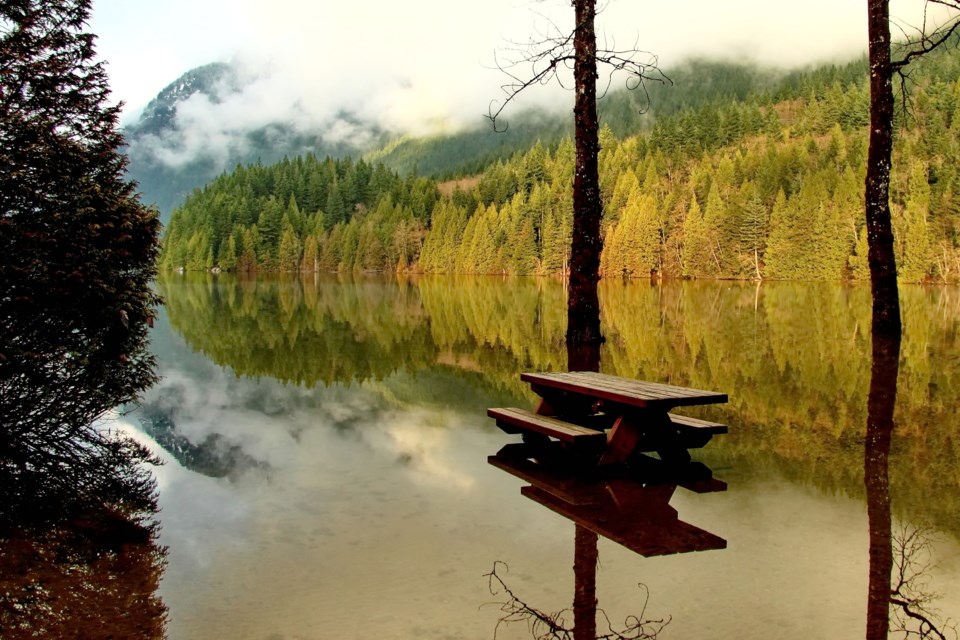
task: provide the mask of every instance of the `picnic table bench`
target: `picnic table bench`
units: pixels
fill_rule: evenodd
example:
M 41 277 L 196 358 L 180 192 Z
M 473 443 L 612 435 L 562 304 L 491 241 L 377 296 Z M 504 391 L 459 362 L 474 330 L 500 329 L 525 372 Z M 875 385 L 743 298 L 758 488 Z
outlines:
M 726 425 L 684 416 L 671 412 L 678 407 L 728 402 L 727 394 L 672 385 L 640 381 L 593 372 L 548 372 L 544 373 L 522 373 L 521 377 L 541 399 L 534 411 L 515 408 L 490 408 L 488 414 L 504 432 L 524 434 L 524 441 L 533 443 L 550 439 L 558 440 L 590 457 L 595 457 L 600 465 L 622 462 L 639 452 L 656 451 L 663 462 L 682 464 L 690 462 L 689 449 L 703 447 L 714 435 L 728 433 Z

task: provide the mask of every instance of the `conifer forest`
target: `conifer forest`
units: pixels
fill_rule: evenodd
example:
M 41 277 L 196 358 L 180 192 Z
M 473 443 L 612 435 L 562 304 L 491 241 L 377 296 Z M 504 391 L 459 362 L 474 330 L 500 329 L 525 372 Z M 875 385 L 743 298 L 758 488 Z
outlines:
M 867 280 L 863 193 L 868 117 L 866 60 L 783 75 L 724 65 L 709 66 L 711 98 L 697 101 L 696 88 L 686 90 L 684 104 L 670 104 L 670 86 L 650 93 L 651 103 L 667 95 L 658 117 L 637 115 L 636 103 L 614 95 L 602 113 L 600 176 L 604 206 L 602 276 L 814 280 Z M 373 159 L 289 158 L 271 166 L 244 165 L 193 192 L 173 214 L 166 231 L 161 266 L 168 270 L 375 272 L 543 275 L 565 274 L 571 241 L 573 142 L 559 131 L 476 172 L 398 175 Z M 954 282 L 960 275 L 960 54 L 949 48 L 929 58 L 900 90 L 891 193 L 900 279 L 906 282 Z M 735 79 L 750 76 L 748 91 Z M 683 78 L 696 83 L 695 73 Z

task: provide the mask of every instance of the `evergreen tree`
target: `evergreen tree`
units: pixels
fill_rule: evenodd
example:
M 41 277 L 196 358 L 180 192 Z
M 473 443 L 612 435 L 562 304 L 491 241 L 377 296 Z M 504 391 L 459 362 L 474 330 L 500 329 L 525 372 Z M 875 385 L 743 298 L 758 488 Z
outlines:
M 90 12 L 90 0 L 34 0 L 2 3 L 0 12 L 0 258 L 0 491 L 4 497 L 0 512 L 0 528 L 8 533 L 30 521 L 98 518 L 90 511 L 105 511 L 115 520 L 131 520 L 132 531 L 146 541 L 156 536 L 149 519 L 157 507 L 153 482 L 141 462 L 152 460 L 146 448 L 123 436 L 94 426 L 93 422 L 118 405 L 132 401 L 155 381 L 154 360 L 147 348 L 147 329 L 158 301 L 150 286 L 158 253 L 156 212 L 140 204 L 134 185 L 125 176 L 126 159 L 121 153 L 124 143 L 118 128 L 119 107 L 111 104 L 105 67 L 95 59 L 94 36 L 84 31 Z
M 303 257 L 300 269 L 303 272 L 316 272 L 319 268 L 319 252 L 317 238 L 314 234 L 309 234 L 304 243 Z
M 277 254 L 283 229 L 283 217 L 284 211 L 276 197 L 271 195 L 264 200 L 257 224 L 259 244 L 256 251 L 259 265 L 268 270 L 276 268 L 277 260 Z
M 933 269 L 933 244 L 930 239 L 928 220 L 931 192 L 927 176 L 927 164 L 916 160 L 911 166 L 908 182 L 908 194 L 902 214 L 894 218 L 897 247 L 898 276 L 903 280 L 909 282 L 920 282 L 926 279 Z
M 288 224 L 284 229 L 281 239 L 278 251 L 277 265 L 280 271 L 292 272 L 299 271 L 301 262 L 301 247 L 300 242 L 292 226 Z
M 258 266 L 256 248 L 259 243 L 259 233 L 256 225 L 243 230 L 242 250 L 238 259 L 237 270 L 247 272 L 256 270 Z
M 758 279 L 762 279 L 763 275 L 761 266 L 764 260 L 768 230 L 768 212 L 759 196 L 756 187 L 751 183 L 745 183 L 741 189 L 741 197 L 744 202 L 739 219 L 738 232 L 739 251 L 741 258 L 746 258 L 744 267 L 741 271 Z
M 236 243 L 234 235 L 230 235 L 227 240 L 225 248 L 221 253 L 218 265 L 223 271 L 232 271 L 236 269 L 238 262 Z
M 714 267 L 714 255 L 713 242 L 696 198 L 692 198 L 683 225 L 683 244 L 682 253 L 683 275 L 690 277 L 703 277 L 715 272 Z

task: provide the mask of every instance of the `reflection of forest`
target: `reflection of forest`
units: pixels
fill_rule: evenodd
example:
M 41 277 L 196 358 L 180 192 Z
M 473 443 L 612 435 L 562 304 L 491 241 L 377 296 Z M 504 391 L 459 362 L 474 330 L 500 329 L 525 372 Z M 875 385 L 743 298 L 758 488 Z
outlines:
M 82 638 L 92 640 L 119 638 L 161 639 L 165 637 L 166 607 L 156 593 L 165 563 L 165 553 L 138 524 L 116 518 L 110 519 L 98 514 L 89 518 L 33 530 L 0 535 L 0 631 L 5 640 L 33 638 Z
M 870 372 L 868 288 L 808 283 L 669 283 L 658 286 L 643 282 L 603 281 L 600 293 L 605 336 L 601 367 L 607 373 L 724 391 L 731 397 L 728 406 L 710 409 L 709 416 L 731 424 L 731 435 L 701 452 L 702 459 L 716 468 L 735 462 L 736 473 L 775 469 L 791 479 L 862 497 L 862 447 Z M 563 285 L 557 280 L 435 277 L 412 279 L 244 279 L 170 275 L 159 281 L 172 325 L 192 347 L 243 376 L 267 376 L 306 386 L 378 380 L 402 371 L 446 379 L 454 387 L 459 376 L 481 377 L 505 396 L 523 399 L 527 393 L 516 374 L 523 370 L 564 370 L 566 309 Z M 952 407 L 960 406 L 957 320 L 960 316 L 960 295 L 950 289 L 913 287 L 903 290 L 904 332 L 896 419 L 897 435 L 891 456 L 891 488 L 895 512 L 960 534 L 955 518 L 958 507 L 960 440 L 954 435 Z
M 52 441 L 42 450 L 32 452 L 33 460 L 47 462 L 47 467 L 7 464 L 0 475 L 0 622 L 0 636 L 5 640 L 33 638 L 80 638 L 89 639 L 130 638 L 159 639 L 165 637 L 166 607 L 157 591 L 166 563 L 166 550 L 158 544 L 157 501 L 156 483 L 145 464 L 153 459 L 133 441 L 117 435 L 98 448 L 79 446 L 68 450 L 61 441 Z

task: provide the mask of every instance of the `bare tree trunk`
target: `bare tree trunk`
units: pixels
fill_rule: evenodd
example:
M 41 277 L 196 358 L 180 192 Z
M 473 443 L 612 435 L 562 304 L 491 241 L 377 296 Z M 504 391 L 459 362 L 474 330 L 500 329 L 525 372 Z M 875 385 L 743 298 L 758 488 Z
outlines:
M 595 0 L 573 0 L 576 21 L 574 38 L 575 60 L 574 70 L 575 86 L 575 105 L 574 109 L 576 158 L 573 192 L 574 213 L 570 265 L 567 342 L 581 345 L 602 342 L 600 331 L 597 286 L 601 249 L 600 226 L 602 210 L 598 176 L 599 130 L 596 102 L 596 78 L 597 80 L 595 22 Z M 573 321 L 575 315 L 588 321 Z
M 889 191 L 893 133 L 894 101 L 892 86 L 894 67 L 891 62 L 890 51 L 889 9 L 888 0 L 868 0 L 868 14 L 871 114 L 870 137 L 865 185 L 866 217 L 868 236 L 868 253 L 873 301 L 873 332 L 899 337 L 901 330 L 900 312 L 894 243 L 889 204 Z
M 890 582 L 892 560 L 888 460 L 892 434 L 901 338 L 901 326 L 894 242 L 889 204 L 889 191 L 893 133 L 894 101 L 892 86 L 894 67 L 890 60 L 889 0 L 868 0 L 869 62 L 870 66 L 871 120 L 865 191 L 869 262 L 872 296 L 872 371 L 868 402 L 868 412 L 864 462 L 864 478 L 867 494 L 869 529 L 869 580 L 866 631 L 867 640 L 886 639 L 889 631 Z

